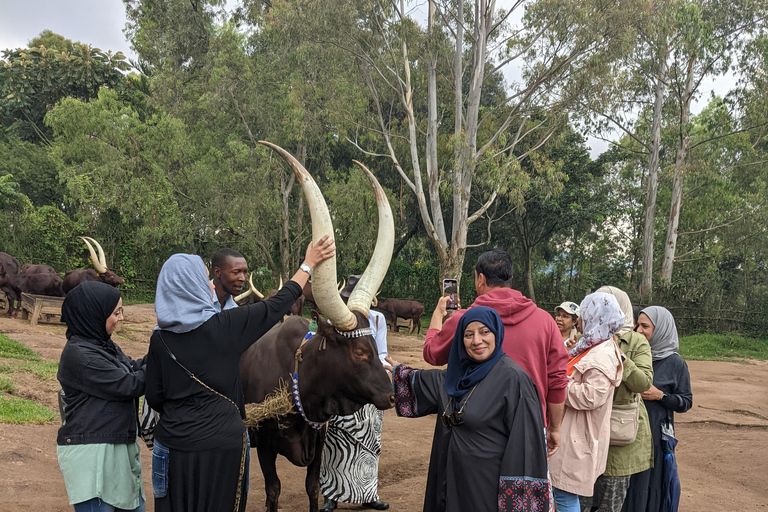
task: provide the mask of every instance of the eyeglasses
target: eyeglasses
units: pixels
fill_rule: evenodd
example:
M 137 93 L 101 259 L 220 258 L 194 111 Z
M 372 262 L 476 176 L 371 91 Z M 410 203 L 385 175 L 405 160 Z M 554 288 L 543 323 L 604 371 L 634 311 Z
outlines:
M 467 396 L 459 411 L 454 412 L 449 414 L 447 412 L 451 406 L 453 401 L 453 397 L 450 398 L 448 403 L 441 417 L 441 422 L 443 426 L 450 427 L 457 426 L 462 424 L 462 414 L 465 407 L 469 399 L 478 385 L 476 384 Z

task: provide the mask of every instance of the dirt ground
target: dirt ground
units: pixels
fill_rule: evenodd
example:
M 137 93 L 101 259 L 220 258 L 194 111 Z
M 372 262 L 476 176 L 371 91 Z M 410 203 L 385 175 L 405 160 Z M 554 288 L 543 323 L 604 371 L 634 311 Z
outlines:
M 694 396 L 694 408 L 676 419 L 679 442 L 677 453 L 682 484 L 681 512 L 768 510 L 768 364 L 764 362 L 693 362 L 689 363 Z M 47 512 L 70 510 L 62 478 L 57 465 L 55 440 L 58 422 L 43 425 L 0 425 L 0 510 Z M 389 502 L 394 512 L 417 512 L 422 508 L 435 417 L 416 419 L 399 418 L 390 410 L 385 412 L 382 453 L 379 470 L 379 493 L 382 499 Z M 59 325 L 41 324 L 31 327 L 28 322 L 4 317 L 0 318 L 0 332 L 27 345 L 48 361 L 57 361 L 65 341 L 65 328 Z M 149 334 L 155 321 L 152 305 L 126 306 L 125 321 L 114 339 L 130 356 L 141 357 L 147 352 Z M 307 510 L 307 498 L 304 492 L 304 469 L 293 467 L 280 457 L 277 467 L 282 480 L 281 508 L 285 511 Z M 14 373 L 19 395 L 45 404 L 56 412 L 57 381 L 41 381 L 30 374 Z M 389 334 L 389 351 L 398 361 L 418 366 L 425 366 L 421 356 L 423 337 Z M 247 511 L 263 511 L 265 496 L 257 458 L 251 461 L 250 492 Z M 151 453 L 143 448 L 145 490 L 148 496 L 147 511 L 153 510 L 150 471 Z M 340 510 L 359 510 L 359 506 L 340 504 Z

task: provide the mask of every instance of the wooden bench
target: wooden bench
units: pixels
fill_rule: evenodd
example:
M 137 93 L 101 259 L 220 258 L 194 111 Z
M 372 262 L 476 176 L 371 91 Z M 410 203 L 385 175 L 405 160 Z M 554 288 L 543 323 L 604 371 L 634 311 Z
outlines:
M 35 325 L 40 321 L 51 323 L 61 323 L 61 308 L 65 297 L 55 297 L 40 295 L 22 293 L 21 303 L 22 315 L 22 319 L 30 318 L 30 324 Z
M 412 319 L 405 319 L 397 316 L 396 323 L 396 327 L 389 323 L 387 325 L 389 329 L 393 332 L 399 332 L 400 327 L 407 327 L 409 334 L 412 334 L 414 329 L 414 324 Z

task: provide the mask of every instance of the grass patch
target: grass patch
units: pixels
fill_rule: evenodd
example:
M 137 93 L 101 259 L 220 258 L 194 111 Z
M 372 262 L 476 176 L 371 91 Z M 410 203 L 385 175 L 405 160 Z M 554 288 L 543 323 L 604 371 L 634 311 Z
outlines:
M 700 334 L 681 337 L 679 354 L 686 360 L 733 360 L 733 358 L 744 358 L 762 360 L 768 360 L 768 340 L 745 337 L 734 333 L 728 334 Z
M 5 375 L 0 375 L 0 393 L 12 393 L 16 391 L 16 387 L 13 381 L 9 376 Z
M 4 423 L 19 424 L 26 424 L 30 423 L 43 424 L 53 420 L 57 416 L 49 408 L 31 401 L 16 397 L 5 395 L 0 396 L 0 422 Z
M 12 339 L 3 334 L 0 334 L 0 357 L 4 358 L 17 359 L 31 361 L 39 361 L 41 356 L 28 347 L 15 340 Z
M 52 362 L 38 361 L 36 362 L 25 363 L 18 366 L 17 370 L 31 373 L 43 380 L 50 380 L 56 378 L 58 370 L 58 362 Z

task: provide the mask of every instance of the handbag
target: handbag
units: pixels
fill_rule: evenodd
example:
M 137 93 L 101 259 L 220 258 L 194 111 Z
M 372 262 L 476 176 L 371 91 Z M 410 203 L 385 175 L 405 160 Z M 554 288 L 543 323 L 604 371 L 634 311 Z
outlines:
M 633 403 L 621 405 L 613 404 L 610 419 L 610 445 L 615 446 L 625 446 L 631 444 L 635 441 L 637 435 L 639 424 L 639 406 L 640 394 L 636 393 Z
M 142 397 L 142 403 L 139 426 L 139 435 L 145 443 L 148 449 L 152 450 L 154 445 L 154 431 L 159 419 L 159 413 L 150 407 L 147 402 L 146 397 Z

